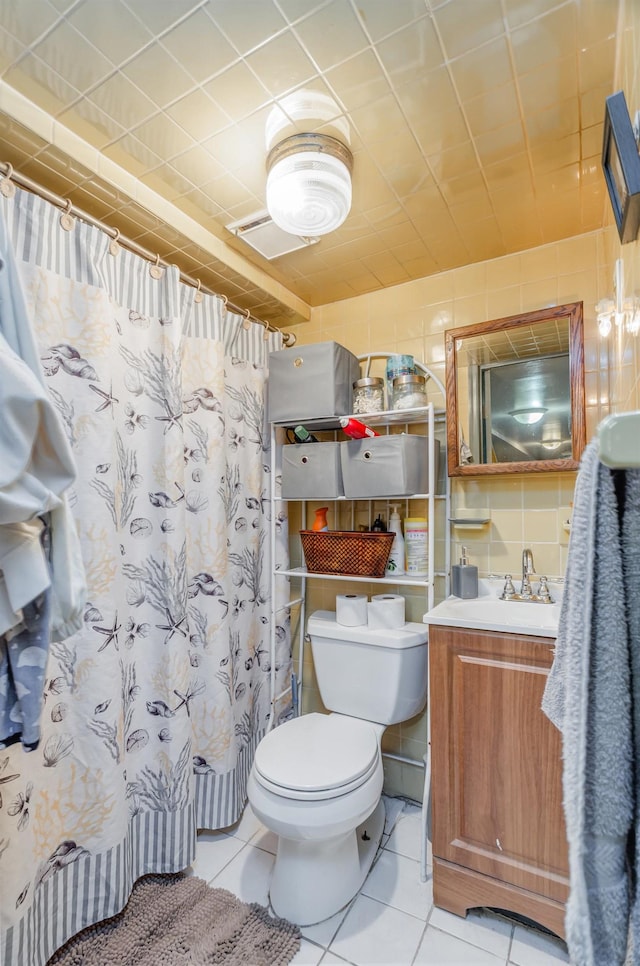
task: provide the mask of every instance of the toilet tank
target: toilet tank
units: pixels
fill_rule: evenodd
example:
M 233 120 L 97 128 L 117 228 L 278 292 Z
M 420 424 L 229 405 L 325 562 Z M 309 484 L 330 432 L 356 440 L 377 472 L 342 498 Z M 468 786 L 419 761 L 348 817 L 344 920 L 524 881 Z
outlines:
M 400 629 L 371 630 L 366 625 L 354 627 L 338 624 L 333 611 L 316 611 L 308 619 L 307 631 L 310 637 L 316 675 L 322 700 L 328 710 L 369 721 L 388 725 L 409 719 L 422 710 L 426 701 L 427 679 L 427 649 L 428 629 L 424 624 L 407 623 Z

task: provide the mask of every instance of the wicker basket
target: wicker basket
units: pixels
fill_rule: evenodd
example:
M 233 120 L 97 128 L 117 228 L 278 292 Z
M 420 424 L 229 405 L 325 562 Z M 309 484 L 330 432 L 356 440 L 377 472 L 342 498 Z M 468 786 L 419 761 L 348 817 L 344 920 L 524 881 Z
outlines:
M 300 533 L 307 570 L 313 573 L 342 574 L 352 576 L 375 577 L 383 577 L 395 534 L 389 533 L 346 531 L 323 531 L 301 530 Z

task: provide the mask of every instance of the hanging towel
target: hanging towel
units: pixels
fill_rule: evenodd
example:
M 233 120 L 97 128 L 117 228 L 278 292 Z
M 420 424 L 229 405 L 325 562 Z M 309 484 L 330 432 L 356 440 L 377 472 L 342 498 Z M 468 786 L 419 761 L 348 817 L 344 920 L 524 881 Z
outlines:
M 32 751 L 37 748 L 40 737 L 40 719 L 43 701 L 44 682 L 49 644 L 50 600 L 51 592 L 47 587 L 37 598 L 24 604 L 21 613 L 20 630 L 11 632 L 0 638 L 0 749 L 20 740 L 25 751 Z M 48 533 L 40 522 L 43 550 L 48 551 Z
M 18 393 L 28 393 L 26 369 L 36 378 L 29 386 L 37 403 L 39 424 L 35 429 L 33 422 L 25 426 L 19 413 L 15 413 L 15 426 L 5 428 L 18 438 L 35 430 L 29 464 L 21 478 L 16 477 L 13 482 L 22 492 L 25 514 L 19 513 L 15 501 L 10 516 L 6 516 L 0 502 L 0 527 L 7 523 L 27 522 L 46 512 L 50 530 L 51 548 L 50 557 L 52 576 L 51 621 L 51 640 L 63 640 L 80 629 L 87 592 L 79 541 L 65 491 L 75 478 L 75 461 L 60 419 L 47 394 L 34 336 L 3 214 L 0 209 L 0 334 L 4 337 L 0 347 L 0 360 L 2 364 L 2 381 L 10 371 L 14 383 L 20 383 Z M 4 405 L 9 398 L 9 390 L 3 387 L 3 421 L 6 415 Z M 5 438 L 1 442 L 0 459 L 6 459 Z M 25 368 L 19 373 L 15 356 L 24 363 Z M 35 404 L 30 407 L 30 419 L 35 419 Z M 14 502 L 18 491 L 14 490 L 8 499 Z
M 640 641 L 630 639 L 629 604 L 640 612 L 640 603 L 629 602 L 629 583 L 635 581 L 636 599 L 640 588 L 638 577 L 630 574 L 621 532 L 629 525 L 640 536 L 640 500 L 631 491 L 638 483 L 638 471 L 613 471 L 600 463 L 596 438 L 586 447 L 577 479 L 565 585 L 554 660 L 543 698 L 543 710 L 563 735 L 563 799 L 569 848 L 570 892 L 566 914 L 566 937 L 572 962 L 585 966 L 622 966 L 626 958 L 635 878 L 630 862 L 640 868 L 640 855 L 634 845 L 637 814 L 634 765 L 638 744 L 633 730 L 634 689 L 640 698 L 640 677 L 633 678 L 630 650 L 638 649 Z

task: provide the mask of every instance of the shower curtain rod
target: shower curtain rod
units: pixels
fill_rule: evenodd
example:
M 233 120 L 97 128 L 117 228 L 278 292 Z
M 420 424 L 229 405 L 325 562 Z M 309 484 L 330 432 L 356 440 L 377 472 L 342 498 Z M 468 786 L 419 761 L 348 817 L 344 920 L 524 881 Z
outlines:
M 62 210 L 66 214 L 72 215 L 99 229 L 130 251 L 157 265 L 170 267 L 170 263 L 165 261 L 156 253 L 150 251 L 93 216 L 74 205 L 69 200 L 58 195 L 24 175 L 14 170 L 9 162 L 0 162 L 0 170 L 3 176 L 0 188 L 4 194 L 3 185 L 8 181 L 16 184 L 40 196 Z M 179 269 L 180 279 L 198 291 L 223 299 L 226 307 L 238 314 L 246 316 L 248 321 L 253 321 L 263 326 L 267 332 L 281 332 L 285 346 L 294 346 L 297 337 L 292 333 L 279 329 L 268 322 L 251 315 L 250 311 L 242 309 L 223 296 L 204 285 L 197 279 Z

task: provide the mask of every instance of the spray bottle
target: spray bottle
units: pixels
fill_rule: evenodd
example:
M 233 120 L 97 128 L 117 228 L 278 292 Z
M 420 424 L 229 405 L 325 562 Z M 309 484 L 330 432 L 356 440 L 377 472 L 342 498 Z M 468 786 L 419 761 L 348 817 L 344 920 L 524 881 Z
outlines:
M 405 549 L 400 516 L 398 510 L 398 505 L 391 505 L 391 513 L 389 523 L 389 532 L 394 532 L 395 535 L 387 563 L 385 572 L 385 576 L 402 575 L 405 573 Z
M 339 421 L 342 429 L 345 434 L 354 439 L 359 439 L 367 437 L 375 437 L 379 435 L 377 431 L 356 419 L 347 417 L 340 417 Z

